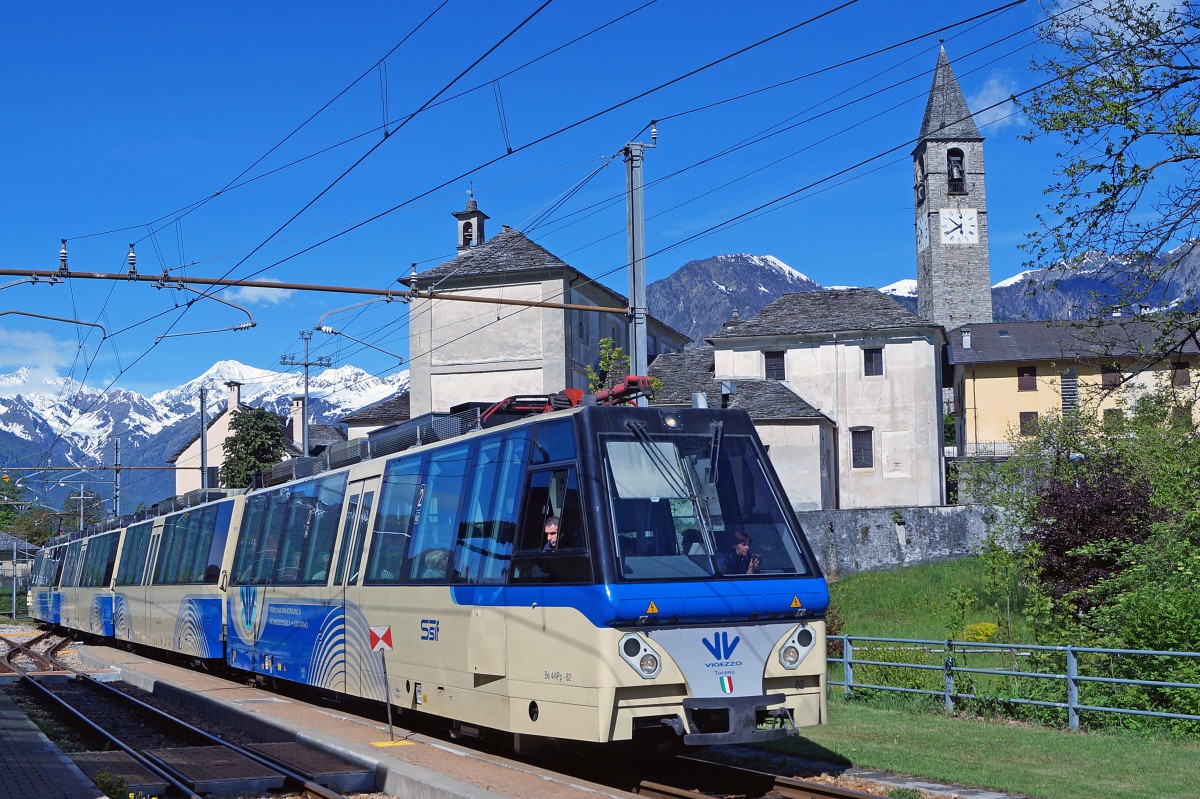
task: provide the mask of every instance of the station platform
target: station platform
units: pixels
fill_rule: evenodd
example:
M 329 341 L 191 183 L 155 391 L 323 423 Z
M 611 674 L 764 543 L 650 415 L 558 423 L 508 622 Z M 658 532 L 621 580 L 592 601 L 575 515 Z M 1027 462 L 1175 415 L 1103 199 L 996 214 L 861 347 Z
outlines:
M 465 749 L 395 726 L 393 738 L 389 738 L 387 724 L 222 679 L 206 673 L 159 662 L 118 649 L 98 646 L 79 646 L 78 653 L 86 668 L 109 672 L 122 681 L 205 712 L 214 719 L 265 735 L 270 740 L 299 742 L 374 771 L 375 790 L 398 797 L 429 799 L 586 799 L 635 796 L 603 786 L 575 781 L 530 765 Z M 60 794 L 47 793 L 44 788 L 54 782 L 42 782 L 42 788 L 13 795 L 59 798 Z M 102 794 L 61 794 L 64 799 L 93 799 Z
M 7 695 L 0 693 L 0 776 L 0 796 L 17 797 L 37 797 L 41 799 L 106 799 L 105 794 L 56 746 L 50 741 Z

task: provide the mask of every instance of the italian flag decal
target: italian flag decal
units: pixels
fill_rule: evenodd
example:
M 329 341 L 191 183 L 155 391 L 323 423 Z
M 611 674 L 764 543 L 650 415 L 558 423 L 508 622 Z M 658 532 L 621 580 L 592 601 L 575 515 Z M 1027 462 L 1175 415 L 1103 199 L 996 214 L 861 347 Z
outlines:
M 722 693 L 729 694 L 733 692 L 733 681 L 731 676 L 724 676 L 719 678 Z

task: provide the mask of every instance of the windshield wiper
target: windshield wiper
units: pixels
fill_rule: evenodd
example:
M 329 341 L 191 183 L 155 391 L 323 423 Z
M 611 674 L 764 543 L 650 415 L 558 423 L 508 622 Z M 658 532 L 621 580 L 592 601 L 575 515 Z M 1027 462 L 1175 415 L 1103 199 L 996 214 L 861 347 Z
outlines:
M 626 426 L 633 434 L 653 465 L 680 496 L 688 496 L 693 499 L 697 499 L 695 493 L 685 479 L 681 482 L 679 473 L 670 468 L 671 464 L 656 446 L 654 441 L 645 430 L 644 424 L 630 420 L 626 422 Z
M 717 551 L 712 546 L 712 523 L 708 516 L 708 509 L 706 503 L 702 501 L 692 481 L 699 479 L 695 475 L 696 465 L 691 455 L 685 458 L 689 466 L 682 474 L 670 468 L 670 463 L 646 431 L 643 423 L 630 420 L 626 422 L 626 426 L 633 434 L 647 455 L 650 461 L 665 479 L 681 496 L 685 496 L 691 501 L 703 535 L 709 539 L 712 552 Z
M 710 451 L 709 466 L 707 478 L 708 485 L 716 485 L 717 480 L 719 455 L 723 438 L 723 422 L 718 421 L 713 423 L 713 427 L 712 436 L 710 442 Z

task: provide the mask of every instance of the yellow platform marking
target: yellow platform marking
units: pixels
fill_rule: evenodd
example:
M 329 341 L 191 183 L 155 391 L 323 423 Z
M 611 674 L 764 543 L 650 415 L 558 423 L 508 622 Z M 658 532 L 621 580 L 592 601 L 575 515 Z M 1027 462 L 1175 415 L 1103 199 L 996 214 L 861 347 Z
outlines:
M 649 605 L 646 611 L 647 614 L 655 614 L 659 613 L 659 610 L 654 602 L 655 601 L 650 601 Z
M 383 747 L 402 746 L 415 745 L 414 742 L 406 740 L 399 740 L 397 741 L 373 742 L 370 745 L 377 747 Z

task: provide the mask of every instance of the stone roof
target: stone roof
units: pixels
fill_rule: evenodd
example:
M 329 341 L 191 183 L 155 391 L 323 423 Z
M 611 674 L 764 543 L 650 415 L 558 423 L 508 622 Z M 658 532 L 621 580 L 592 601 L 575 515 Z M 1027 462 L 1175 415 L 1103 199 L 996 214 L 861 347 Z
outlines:
M 1003 322 L 967 324 L 948 333 L 950 363 L 957 364 L 1050 361 L 1094 361 L 1108 358 L 1145 360 L 1149 362 L 1163 360 L 1163 354 L 1178 344 L 1175 338 L 1162 338 L 1162 328 L 1153 322 L 1134 317 L 1099 320 Z M 1182 345 L 1182 355 L 1194 355 L 1200 352 L 1194 340 L 1188 339 Z M 970 349 L 964 348 L 964 334 L 970 332 Z
M 37 552 L 39 547 L 23 539 L 18 538 L 6 533 L 0 533 L 0 560 L 12 560 L 14 543 L 18 553 L 27 554 Z
M 309 423 L 309 444 L 310 450 L 322 450 L 330 446 L 348 440 L 345 434 L 338 426 L 330 425 Z M 289 417 L 283 426 L 286 447 L 295 453 L 300 453 L 300 448 L 295 445 L 295 434 L 293 430 L 293 420 Z
M 921 127 L 919 139 L 953 140 L 981 139 L 944 48 L 941 48 Z
M 882 330 L 898 328 L 932 328 L 937 327 L 910 312 L 890 297 L 874 289 L 854 288 L 784 294 L 764 308 L 754 317 L 707 339 L 711 341 L 774 335 L 823 333 L 857 330 Z
M 719 407 L 721 400 L 721 381 L 714 379 L 714 347 L 703 346 L 676 353 L 664 353 L 656 357 L 649 369 L 651 376 L 662 380 L 663 388 L 656 392 L 652 405 L 690 405 L 694 392 L 706 392 L 711 407 Z M 785 385 L 777 381 L 757 379 L 739 379 L 728 407 L 744 409 L 755 420 L 794 419 L 823 419 L 824 415 Z
M 494 284 L 496 277 L 528 275 L 558 271 L 568 272 L 570 277 L 591 279 L 518 231 L 505 225 L 501 233 L 461 253 L 451 260 L 418 274 L 414 280 L 420 290 L 435 290 L 439 287 L 458 287 Z M 611 307 L 628 307 L 628 298 L 604 285 L 594 281 L 589 284 L 597 290 L 612 296 Z M 684 342 L 692 341 L 688 335 L 671 327 L 660 320 L 648 315 L 648 319 L 658 326 L 676 335 Z M 398 279 L 401 283 L 411 288 L 414 282 L 412 276 Z
M 343 424 L 359 425 L 388 424 L 407 420 L 411 417 L 410 402 L 411 395 L 409 391 L 405 391 L 363 407 L 342 419 Z
M 448 261 L 418 274 L 415 279 L 420 289 L 428 290 L 440 283 L 479 283 L 479 278 L 501 275 L 563 270 L 577 272 L 572 267 L 515 229 L 505 226 L 499 234 L 465 251 Z M 403 284 L 411 286 L 413 280 L 412 276 L 399 278 Z M 621 296 L 621 302 L 626 303 L 625 298 Z

